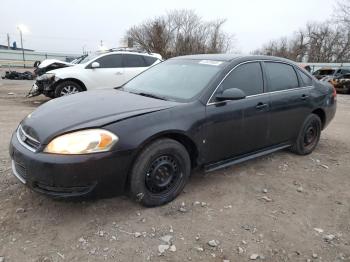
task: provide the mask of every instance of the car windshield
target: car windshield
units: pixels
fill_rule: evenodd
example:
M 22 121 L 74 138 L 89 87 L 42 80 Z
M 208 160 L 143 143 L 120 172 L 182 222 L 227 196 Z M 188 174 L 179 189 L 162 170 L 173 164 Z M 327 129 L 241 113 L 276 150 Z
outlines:
M 79 64 L 83 64 L 88 62 L 93 59 L 96 58 L 96 57 L 101 55 L 101 53 L 96 53 L 94 54 L 90 54 L 88 55 L 83 59 L 79 62 Z
M 190 100 L 199 94 L 203 90 L 222 68 L 224 63 L 221 61 L 197 60 L 180 60 L 176 59 L 174 60 L 169 60 L 153 67 L 131 80 L 122 87 L 122 90 L 134 93 L 151 95 L 165 99 L 180 101 L 186 101 Z
M 78 57 L 70 62 L 73 64 L 80 64 L 83 60 L 84 62 L 84 59 L 89 55 L 85 55 Z

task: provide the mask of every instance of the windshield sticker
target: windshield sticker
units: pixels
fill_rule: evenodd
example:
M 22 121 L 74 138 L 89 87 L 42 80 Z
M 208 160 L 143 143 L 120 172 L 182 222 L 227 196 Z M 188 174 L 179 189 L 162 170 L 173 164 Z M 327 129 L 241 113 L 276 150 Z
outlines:
M 210 65 L 217 66 L 221 65 L 223 63 L 222 61 L 206 60 L 202 60 L 198 63 L 201 64 Z

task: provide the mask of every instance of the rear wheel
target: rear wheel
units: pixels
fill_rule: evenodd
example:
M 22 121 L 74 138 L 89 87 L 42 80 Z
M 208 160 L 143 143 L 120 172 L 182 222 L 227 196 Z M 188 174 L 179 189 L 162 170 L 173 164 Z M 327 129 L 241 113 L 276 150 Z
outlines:
M 75 82 L 71 81 L 64 81 L 60 83 L 56 86 L 55 95 L 55 97 L 60 97 L 69 95 L 77 93 L 84 91 L 82 87 L 82 86 Z
M 306 119 L 300 131 L 297 139 L 294 145 L 291 147 L 291 151 L 297 154 L 302 155 L 306 155 L 311 153 L 316 147 L 319 141 L 321 132 L 322 124 L 320 119 L 317 115 L 313 114 L 310 114 Z
M 146 206 L 158 206 L 170 202 L 180 194 L 186 183 L 190 174 L 190 158 L 188 153 L 184 146 L 176 141 L 171 139 L 161 139 L 152 143 L 141 152 L 137 158 L 130 175 L 130 192 L 133 198 L 134 198 L 142 204 Z

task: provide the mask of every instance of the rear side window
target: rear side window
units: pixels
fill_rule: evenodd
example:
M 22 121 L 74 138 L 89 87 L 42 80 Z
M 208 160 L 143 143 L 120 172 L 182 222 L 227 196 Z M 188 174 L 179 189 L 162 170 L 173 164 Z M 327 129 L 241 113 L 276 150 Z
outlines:
M 146 66 L 150 66 L 154 63 L 156 62 L 157 58 L 148 56 L 143 56 L 143 58 L 145 62 Z
M 303 83 L 303 86 L 310 86 L 312 85 L 312 81 L 311 77 L 304 73 L 303 71 L 299 70 L 298 71 Z
M 285 90 L 299 87 L 298 79 L 295 71 L 293 67 L 289 65 L 283 63 L 269 62 L 265 62 L 265 66 L 268 79 L 268 88 L 270 92 L 277 91 Z
M 122 56 L 117 54 L 113 54 L 111 55 L 107 55 L 100 58 L 96 60 L 94 60 L 100 64 L 100 68 L 118 68 L 122 67 Z
M 142 55 L 124 54 L 123 57 L 123 63 L 124 67 L 146 67 L 146 65 L 145 60 L 144 60 Z
M 226 78 L 221 85 L 220 90 L 222 91 L 229 88 L 237 88 L 242 90 L 247 96 L 259 94 L 263 92 L 263 78 L 260 63 L 256 62 L 251 62 L 253 63 L 248 63 L 241 65 L 232 71 Z

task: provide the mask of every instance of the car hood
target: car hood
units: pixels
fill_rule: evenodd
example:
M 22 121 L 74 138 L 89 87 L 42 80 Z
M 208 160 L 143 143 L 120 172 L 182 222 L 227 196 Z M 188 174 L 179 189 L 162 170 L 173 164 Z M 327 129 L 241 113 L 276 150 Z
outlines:
M 68 66 L 73 66 L 74 64 L 67 62 L 55 59 L 47 59 L 43 61 L 39 64 L 38 68 L 39 67 L 40 68 L 44 68 L 51 65 L 55 63 Z
M 79 70 L 83 69 L 86 65 L 87 64 L 72 64 L 72 65 L 60 68 L 59 68 L 52 70 L 48 71 L 51 73 L 54 73 L 57 77 L 61 77 L 63 74 L 63 76 L 67 74 L 76 73 L 77 73 L 77 70 Z
M 80 129 L 100 127 L 118 121 L 135 116 L 149 113 L 170 108 L 179 104 L 177 102 L 167 101 L 151 98 L 113 89 L 101 89 L 103 90 L 90 91 L 72 95 L 52 100 L 44 104 L 38 108 L 32 113 L 27 116 L 21 123 L 23 129 L 26 133 L 39 141 L 43 144 L 47 144 L 52 138 L 64 133 Z

